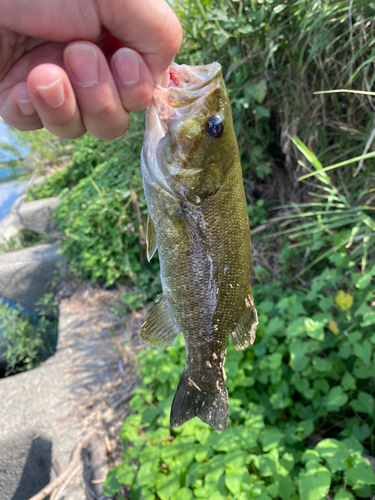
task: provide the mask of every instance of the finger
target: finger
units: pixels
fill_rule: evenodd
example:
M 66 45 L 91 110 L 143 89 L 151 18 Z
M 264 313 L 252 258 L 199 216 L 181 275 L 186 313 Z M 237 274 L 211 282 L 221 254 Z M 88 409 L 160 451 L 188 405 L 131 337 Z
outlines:
M 64 60 L 66 69 L 71 81 L 86 129 L 93 135 L 101 139 L 110 140 L 118 137 L 124 134 L 128 127 L 130 117 L 128 112 L 123 107 L 112 75 L 106 59 L 100 49 L 94 44 L 87 42 L 76 42 L 68 45 L 64 53 Z
M 103 37 L 103 27 L 121 42 L 125 46 L 133 49 L 141 54 L 150 70 L 156 83 L 160 83 L 164 72 L 169 66 L 180 46 L 182 38 L 182 28 L 176 16 L 165 0 L 111 0 L 103 1 L 81 0 L 77 2 L 52 2 L 48 0 L 13 0 L 9 1 L 0 1 L 1 7 L 0 26 L 2 19 L 6 20 L 6 28 L 31 37 L 57 42 L 65 43 L 80 39 L 85 39 L 94 42 L 99 42 Z
M 111 62 L 111 66 L 119 95 L 124 108 L 129 111 L 134 112 L 139 111 L 146 108 L 150 103 L 153 95 L 154 83 L 152 75 L 150 71 L 140 55 L 132 49 L 122 48 L 113 55 Z
M 125 46 L 131 48 L 140 53 L 151 72 L 156 83 L 160 83 L 164 73 L 168 68 L 179 48 L 182 40 L 182 28 L 175 14 L 164 0 L 144 0 L 140 2 L 132 0 L 111 0 L 106 2 L 97 2 L 101 22 L 108 30 L 114 36 Z
M 9 91 L 8 95 L 0 109 L 0 114 L 6 123 L 15 128 L 22 131 L 33 130 L 42 128 L 43 125 L 38 115 L 35 107 L 29 96 L 26 83 L 18 83 Z
M 27 86 L 30 97 L 45 128 L 55 135 L 69 139 L 73 139 L 82 136 L 86 131 L 81 118 L 72 87 L 64 70 L 58 66 L 53 64 L 43 64 L 34 68 L 30 73 L 27 79 Z

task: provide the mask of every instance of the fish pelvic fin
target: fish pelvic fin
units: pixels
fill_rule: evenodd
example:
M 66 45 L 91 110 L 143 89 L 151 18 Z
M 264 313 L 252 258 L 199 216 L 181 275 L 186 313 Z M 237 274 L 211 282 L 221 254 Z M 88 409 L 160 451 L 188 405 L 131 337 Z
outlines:
M 179 333 L 178 327 L 176 326 L 167 306 L 164 296 L 161 295 L 148 317 L 141 327 L 140 334 L 140 338 L 142 342 L 154 345 L 155 346 L 163 348 L 171 346 L 175 341 Z
M 170 422 L 171 427 L 177 427 L 197 416 L 204 422 L 208 424 L 213 430 L 224 431 L 227 423 L 229 408 L 227 391 L 223 377 L 223 370 L 218 371 L 216 379 L 213 377 L 206 381 L 201 386 L 195 371 L 191 370 L 185 366 L 176 391 L 172 404 Z
M 236 350 L 242 350 L 254 343 L 256 335 L 256 328 L 258 324 L 258 317 L 253 298 L 252 290 L 250 285 L 248 293 L 244 300 L 244 307 L 235 327 L 231 334 Z
M 150 215 L 148 215 L 147 224 L 146 236 L 147 254 L 147 258 L 149 262 L 152 258 L 154 254 L 157 249 L 156 237 L 154 225 Z

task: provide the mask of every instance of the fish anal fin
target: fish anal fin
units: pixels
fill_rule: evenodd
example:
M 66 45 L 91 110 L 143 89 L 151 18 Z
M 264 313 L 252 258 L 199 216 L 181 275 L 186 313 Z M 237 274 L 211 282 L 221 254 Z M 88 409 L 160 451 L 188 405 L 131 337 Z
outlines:
M 179 330 L 175 324 L 171 316 L 164 298 L 165 297 L 161 296 L 151 311 L 149 316 L 141 327 L 140 334 L 140 339 L 145 343 L 151 344 L 162 348 L 170 346 L 174 343 L 179 333 Z
M 149 214 L 147 222 L 146 238 L 147 250 L 147 258 L 149 262 L 157 249 L 156 236 L 154 225 L 150 216 Z
M 229 408 L 227 390 L 223 378 L 222 371 L 218 372 L 217 378 L 205 383 L 201 388 L 199 378 L 195 372 L 185 367 L 175 394 L 172 404 L 170 422 L 171 427 L 177 427 L 197 416 L 204 422 L 208 424 L 213 430 L 224 431 L 227 423 Z
M 250 287 L 247 295 L 244 299 L 244 307 L 240 316 L 237 321 L 231 334 L 236 350 L 242 350 L 254 343 L 256 334 L 256 329 L 258 322 L 258 317 L 253 298 L 251 286 Z

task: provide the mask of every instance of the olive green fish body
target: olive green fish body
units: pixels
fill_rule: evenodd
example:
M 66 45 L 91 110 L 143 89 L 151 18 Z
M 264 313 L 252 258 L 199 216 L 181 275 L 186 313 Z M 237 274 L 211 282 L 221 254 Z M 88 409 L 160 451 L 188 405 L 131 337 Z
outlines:
M 171 424 L 175 428 L 197 415 L 216 430 L 224 430 L 228 414 L 228 402 L 225 381 L 224 363 L 228 338 L 231 333 L 237 348 L 243 348 L 254 341 L 257 320 L 250 285 L 250 264 L 251 250 L 249 225 L 238 150 L 232 123 L 229 101 L 221 82 L 217 67 L 214 67 L 216 77 L 203 88 L 202 95 L 189 104 L 189 94 L 183 96 L 189 105 L 177 107 L 179 115 L 173 115 L 173 110 L 165 110 L 157 102 L 149 112 L 145 144 L 142 156 L 142 169 L 144 186 L 150 217 L 147 234 L 149 258 L 158 249 L 161 271 L 163 294 L 140 331 L 144 341 L 161 346 L 171 345 L 181 331 L 186 345 L 186 364 L 172 405 Z M 205 132 L 206 122 L 213 116 L 219 116 L 225 132 L 219 138 L 212 138 Z M 159 137 L 147 136 L 153 126 L 164 125 Z M 162 114 L 167 123 L 154 123 Z M 172 66 L 175 70 L 186 67 Z

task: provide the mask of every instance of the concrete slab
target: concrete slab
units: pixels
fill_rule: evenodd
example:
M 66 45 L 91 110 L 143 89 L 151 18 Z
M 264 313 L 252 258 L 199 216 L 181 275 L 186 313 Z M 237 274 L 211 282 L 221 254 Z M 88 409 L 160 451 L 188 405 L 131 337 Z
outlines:
M 110 335 L 110 328 L 118 322 L 111 310 L 114 303 L 114 293 L 85 287 L 77 291 L 69 298 L 62 301 L 59 308 L 59 340 L 56 354 L 37 369 L 0 380 L 0 500 L 27 500 L 65 469 L 69 463 L 72 452 L 82 435 L 98 421 L 102 411 L 106 411 L 135 384 L 135 366 L 130 357 L 127 362 L 120 349 L 114 350 L 114 341 Z M 68 500 L 86 500 L 85 464 L 81 462 L 77 466 L 70 480 L 59 491 L 58 498 Z M 115 406 L 119 427 L 124 411 Z M 129 333 L 122 336 L 122 342 L 130 342 Z M 113 421 L 109 418 L 108 425 L 114 427 Z M 138 332 L 139 322 L 134 326 Z

